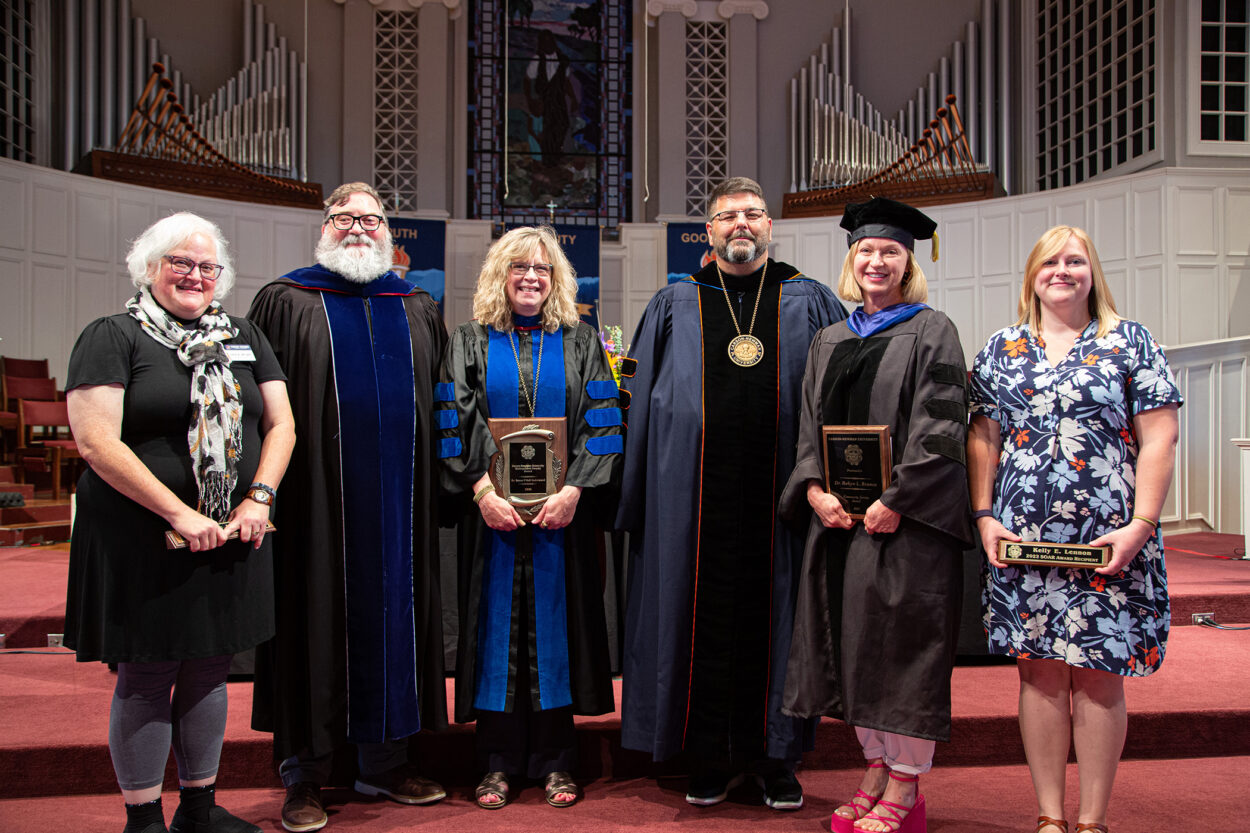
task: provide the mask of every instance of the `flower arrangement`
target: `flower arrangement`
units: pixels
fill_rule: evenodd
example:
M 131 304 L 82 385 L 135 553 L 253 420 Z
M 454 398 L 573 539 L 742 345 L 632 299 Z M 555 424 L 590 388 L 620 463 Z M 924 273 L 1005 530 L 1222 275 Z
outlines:
M 614 379 L 619 387 L 621 380 L 619 366 L 620 360 L 626 356 L 628 349 L 623 340 L 622 328 L 618 325 L 606 325 L 599 331 L 600 340 L 608 356 Z

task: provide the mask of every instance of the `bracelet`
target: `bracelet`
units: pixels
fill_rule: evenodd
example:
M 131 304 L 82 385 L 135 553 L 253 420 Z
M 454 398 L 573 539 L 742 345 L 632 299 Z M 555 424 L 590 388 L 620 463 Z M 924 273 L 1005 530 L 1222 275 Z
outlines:
M 489 483 L 481 489 L 474 495 L 473 502 L 476 504 L 480 503 L 481 499 L 491 492 L 495 491 L 495 486 Z
M 1140 515 L 1133 515 L 1131 520 L 1140 520 L 1148 524 L 1153 528 L 1158 528 L 1158 522 L 1147 517 Z
M 977 510 L 972 513 L 972 518 L 974 522 L 985 517 L 993 517 L 995 513 L 990 509 L 983 509 L 981 510 Z

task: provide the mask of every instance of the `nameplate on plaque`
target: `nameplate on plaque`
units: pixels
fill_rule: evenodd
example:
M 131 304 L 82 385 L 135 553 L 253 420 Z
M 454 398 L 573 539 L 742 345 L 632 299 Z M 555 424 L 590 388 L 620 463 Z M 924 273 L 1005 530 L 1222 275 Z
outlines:
M 837 497 L 843 508 L 852 519 L 863 519 L 867 510 L 883 493 L 890 483 L 891 473 L 892 449 L 889 427 L 885 425 L 824 425 L 822 429 L 825 482 L 826 491 Z
M 564 483 L 567 466 L 566 435 L 566 418 L 501 418 L 488 420 L 488 425 L 498 450 L 491 458 L 488 475 L 498 495 L 508 502 L 523 517 L 528 519 L 537 515 L 545 501 L 560 490 Z
M 1074 544 L 1059 544 L 1040 542 L 1014 542 L 1001 540 L 998 547 L 999 560 L 1007 564 L 1050 567 L 1097 568 L 1106 565 L 1110 559 L 1111 547 Z

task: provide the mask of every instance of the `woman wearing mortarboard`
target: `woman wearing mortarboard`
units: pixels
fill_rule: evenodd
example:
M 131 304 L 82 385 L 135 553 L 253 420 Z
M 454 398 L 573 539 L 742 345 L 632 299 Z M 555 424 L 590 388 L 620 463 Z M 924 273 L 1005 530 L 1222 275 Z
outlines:
M 850 246 L 837 287 L 842 299 L 862 303 L 847 320 L 820 331 L 808 353 L 796 468 L 781 498 L 782 514 L 797 515 L 810 506 L 811 513 L 785 691 L 786 711 L 802 716 L 829 715 L 855 726 L 868 767 L 854 798 L 835 809 L 833 831 L 923 831 L 925 802 L 918 790 L 919 776 L 931 768 L 935 742 L 950 740 L 950 675 L 957 641 L 962 581 L 962 551 L 973 541 L 965 479 L 966 369 L 956 328 L 946 315 L 927 306 L 927 283 L 913 252 L 915 239 L 935 239 L 935 222 L 911 206 L 876 197 L 867 203 L 848 205 L 842 221 Z M 843 488 L 855 479 L 843 471 L 875 455 L 880 467 L 875 490 L 852 495 Z M 885 425 L 875 445 L 842 441 Z M 827 447 L 834 455 L 832 484 L 826 477 Z

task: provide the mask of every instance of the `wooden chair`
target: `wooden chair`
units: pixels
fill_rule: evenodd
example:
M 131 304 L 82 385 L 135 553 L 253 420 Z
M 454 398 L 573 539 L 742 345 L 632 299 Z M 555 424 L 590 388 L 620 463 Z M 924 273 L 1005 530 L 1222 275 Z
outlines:
M 49 378 L 49 363 L 47 359 L 26 359 L 0 356 L 0 371 L 6 376 L 30 378 Z
M 21 442 L 12 442 L 16 437 L 18 418 L 16 400 L 21 399 L 51 401 L 62 397 L 57 390 L 55 379 L 4 375 L 0 377 L 0 419 L 0 451 L 4 451 L 4 459 L 8 460 L 8 450 Z
M 18 399 L 19 447 L 17 451 L 19 476 L 23 475 L 31 463 L 41 464 L 51 471 L 53 500 L 60 500 L 62 479 L 62 465 L 82 458 L 69 430 L 67 403 L 63 401 L 43 401 Z

